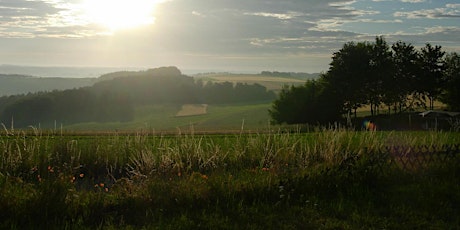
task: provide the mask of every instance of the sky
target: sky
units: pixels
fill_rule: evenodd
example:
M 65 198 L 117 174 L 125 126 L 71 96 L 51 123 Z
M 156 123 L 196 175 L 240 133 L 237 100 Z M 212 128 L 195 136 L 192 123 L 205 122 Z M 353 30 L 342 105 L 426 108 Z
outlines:
M 460 52 L 460 0 L 0 0 L 0 64 L 41 66 L 122 67 L 154 68 L 162 66 L 176 66 L 182 70 L 209 72 L 214 71 L 247 72 L 274 71 L 299 72 L 318 72 L 327 71 L 333 53 L 338 51 L 348 41 L 373 41 L 376 36 L 383 36 L 390 45 L 399 40 L 410 43 L 419 48 L 428 43 L 442 46 L 445 52 Z

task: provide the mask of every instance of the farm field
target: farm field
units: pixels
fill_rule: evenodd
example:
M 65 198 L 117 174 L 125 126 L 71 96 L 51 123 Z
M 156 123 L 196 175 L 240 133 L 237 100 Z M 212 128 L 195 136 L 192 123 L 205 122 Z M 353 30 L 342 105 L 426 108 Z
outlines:
M 460 186 L 458 182 L 460 133 L 442 132 L 360 132 L 341 129 L 319 129 L 315 132 L 305 133 L 274 132 L 247 134 L 212 134 L 200 135 L 183 132 L 166 135 L 155 135 L 151 132 L 92 134 L 59 132 L 35 129 L 20 131 L 5 128 L 0 135 L 0 229 L 42 228 L 49 229 L 266 229 L 453 229 L 460 227 Z M 398 158 L 385 147 L 424 146 L 422 152 L 440 153 L 426 164 L 415 164 L 408 168 L 402 168 Z M 446 151 L 445 146 L 453 147 Z
M 198 115 L 196 110 L 191 110 L 198 107 L 184 105 L 165 105 L 143 106 L 136 108 L 134 120 L 130 122 L 98 123 L 83 123 L 72 125 L 63 125 L 63 130 L 82 131 L 88 130 L 97 131 L 123 131 L 134 132 L 139 131 L 174 132 L 178 130 L 188 130 L 218 132 L 223 130 L 232 131 L 244 129 L 245 130 L 259 130 L 266 129 L 270 120 L 268 110 L 271 106 L 271 102 L 260 102 L 260 103 L 209 105 L 206 106 L 206 114 L 202 110 Z M 184 112 L 184 116 L 177 116 L 180 111 Z M 189 109 L 189 110 L 183 110 L 183 106 Z M 61 126 L 57 124 L 57 130 Z
M 236 83 L 257 84 L 264 86 L 269 90 L 279 91 L 285 85 L 301 85 L 305 83 L 306 79 L 291 78 L 283 77 L 269 76 L 254 74 L 235 74 L 217 73 L 215 74 L 206 74 L 195 76 L 196 79 L 200 79 L 204 81 L 209 81 L 221 83 L 224 82 L 230 82 L 236 84 Z

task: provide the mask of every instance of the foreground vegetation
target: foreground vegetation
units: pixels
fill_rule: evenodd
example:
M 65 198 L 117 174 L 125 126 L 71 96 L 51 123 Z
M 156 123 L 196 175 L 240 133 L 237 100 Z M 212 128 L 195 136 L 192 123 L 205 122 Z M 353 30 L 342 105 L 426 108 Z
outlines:
M 42 228 L 53 229 L 97 228 L 156 229 L 390 229 L 412 228 L 419 229 L 455 229 L 460 227 L 460 213 L 459 156 L 440 163 L 435 161 L 426 167 L 402 169 L 383 151 L 385 146 L 417 145 L 437 146 L 460 143 L 460 133 L 424 132 L 355 132 L 336 128 L 309 133 L 283 132 L 271 132 L 260 134 L 198 135 L 192 133 L 167 136 L 158 136 L 147 133 L 98 135 L 65 135 L 33 129 L 28 133 L 5 129 L 0 139 L 0 229 Z

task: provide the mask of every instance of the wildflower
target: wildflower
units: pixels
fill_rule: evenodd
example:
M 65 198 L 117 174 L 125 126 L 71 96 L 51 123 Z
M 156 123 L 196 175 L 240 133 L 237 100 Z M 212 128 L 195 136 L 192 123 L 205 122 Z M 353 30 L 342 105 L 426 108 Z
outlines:
M 39 182 L 42 182 L 42 179 L 40 175 L 37 175 L 37 178 Z
M 105 191 L 106 192 L 108 192 L 108 188 L 106 186 Z
M 54 169 L 50 166 L 47 167 L 47 168 L 50 173 L 54 173 Z
M 208 179 L 208 176 L 206 175 L 202 175 L 201 177 L 206 180 Z
M 70 181 L 72 183 L 74 183 L 76 179 L 75 176 L 73 176 Z
M 84 174 L 82 173 L 78 175 L 80 176 L 78 177 L 83 178 L 84 176 Z
M 99 185 L 100 187 L 104 187 L 106 185 L 104 183 L 100 183 Z
M 38 171 L 38 167 L 36 166 L 34 166 L 30 171 L 30 173 L 34 173 L 34 172 Z
M 269 171 L 271 169 L 264 167 L 263 166 L 262 171 Z

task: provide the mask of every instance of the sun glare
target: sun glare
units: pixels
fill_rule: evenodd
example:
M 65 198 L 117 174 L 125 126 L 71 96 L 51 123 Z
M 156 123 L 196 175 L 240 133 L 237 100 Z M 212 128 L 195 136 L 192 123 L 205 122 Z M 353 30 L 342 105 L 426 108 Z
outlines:
M 86 15 L 90 21 L 108 28 L 113 31 L 124 29 L 128 29 L 153 24 L 155 19 L 153 14 L 156 4 L 160 1 L 156 0 L 84 0 L 83 7 Z

